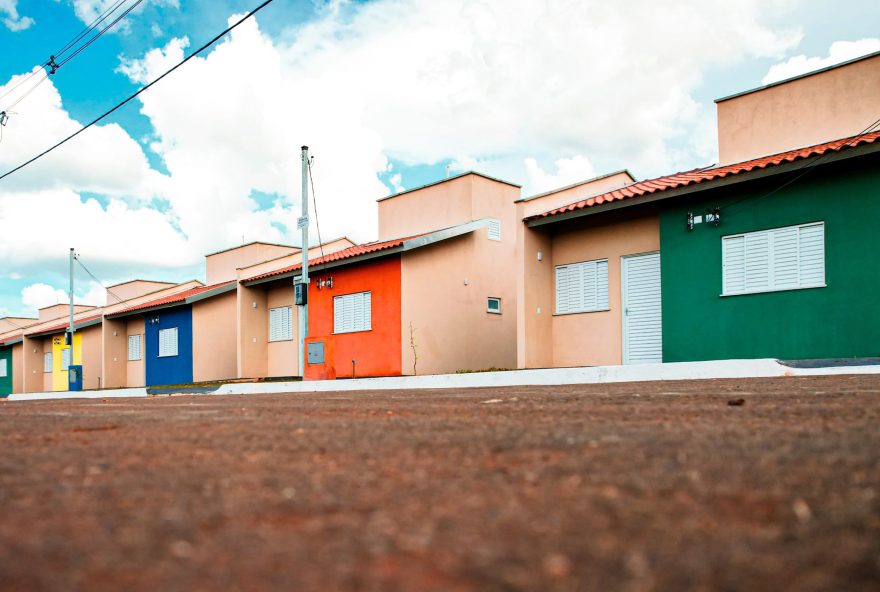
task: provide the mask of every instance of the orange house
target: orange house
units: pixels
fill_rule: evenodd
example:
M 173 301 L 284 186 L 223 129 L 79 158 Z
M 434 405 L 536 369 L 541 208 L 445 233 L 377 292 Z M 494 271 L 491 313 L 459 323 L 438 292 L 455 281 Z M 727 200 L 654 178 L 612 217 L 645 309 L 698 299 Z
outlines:
M 305 379 L 328 379 L 364 376 L 381 376 L 400 375 L 402 371 L 401 336 L 401 263 L 399 254 L 361 264 L 322 272 L 320 267 L 316 268 L 309 290 L 309 319 L 310 337 L 306 340 L 308 352 L 324 347 L 324 360 L 320 362 L 307 360 L 305 371 Z M 338 332 L 338 308 L 345 305 L 344 299 L 356 296 L 363 301 L 368 293 L 370 301 L 370 319 L 363 318 L 361 326 Z M 333 278 L 331 288 L 326 284 L 329 277 Z

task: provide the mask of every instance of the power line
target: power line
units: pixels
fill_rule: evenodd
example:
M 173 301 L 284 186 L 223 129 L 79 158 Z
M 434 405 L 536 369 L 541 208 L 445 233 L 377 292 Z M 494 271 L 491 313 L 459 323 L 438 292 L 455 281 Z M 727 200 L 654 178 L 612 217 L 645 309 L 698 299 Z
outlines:
M 105 286 L 103 284 L 82 262 L 79 255 L 75 255 L 74 259 L 91 278 L 96 282 L 103 288 L 120 303 L 125 301 L 118 296 L 111 290 Z
M 158 82 L 212 45 L 246 20 L 254 15 L 275 0 L 266 0 L 259 5 L 232 25 L 190 54 L 181 61 L 116 105 L 78 130 L 44 151 L 0 176 L 1 180 L 43 157 L 113 113 L 125 105 Z
M 321 237 L 318 214 L 316 202 L 316 197 L 312 174 L 312 161 L 314 157 L 308 161 L 308 175 L 312 191 L 313 203 L 313 208 L 315 212 L 315 219 L 322 261 L 322 269 L 326 266 L 326 262 L 324 259 L 325 255 L 323 249 L 323 241 Z M 307 260 L 309 254 L 305 252 L 304 256 Z
M 722 206 L 724 209 L 730 211 L 733 207 L 748 201 L 764 199 L 773 195 L 788 186 L 799 180 L 808 174 L 825 160 L 842 148 L 850 146 L 857 141 L 866 135 L 874 132 L 880 123 L 880 119 L 877 119 L 856 135 L 850 138 L 835 150 L 826 152 L 813 161 L 808 161 L 801 167 L 797 170 L 798 174 L 772 190 L 762 195 L 747 197 Z
M 61 57 L 64 53 L 78 42 L 86 35 L 93 30 L 121 6 L 126 0 L 117 0 L 117 2 L 106 9 L 99 15 L 86 27 L 76 36 L 60 49 L 53 54 L 53 57 Z
M 56 64 L 55 62 L 58 56 L 51 56 L 50 61 L 47 65 L 51 67 L 50 75 L 66 64 L 91 45 L 95 41 L 106 33 L 110 29 L 114 27 L 118 22 L 124 18 L 144 0 L 136 0 L 133 4 L 126 8 L 124 12 L 82 45 L 81 45 L 71 54 Z

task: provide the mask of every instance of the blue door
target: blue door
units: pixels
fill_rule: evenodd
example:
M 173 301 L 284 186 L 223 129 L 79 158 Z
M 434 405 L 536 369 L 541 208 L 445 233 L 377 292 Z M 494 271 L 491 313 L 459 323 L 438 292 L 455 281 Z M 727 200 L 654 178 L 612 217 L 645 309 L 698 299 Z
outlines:
M 146 386 L 191 383 L 193 378 L 192 363 L 192 315 L 190 306 L 183 306 L 145 314 L 145 342 Z

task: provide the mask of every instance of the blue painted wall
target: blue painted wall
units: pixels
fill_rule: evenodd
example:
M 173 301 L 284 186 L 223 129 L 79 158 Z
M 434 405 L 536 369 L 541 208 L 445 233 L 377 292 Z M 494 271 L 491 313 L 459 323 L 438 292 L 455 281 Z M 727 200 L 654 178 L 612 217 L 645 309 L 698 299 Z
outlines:
M 190 306 L 183 306 L 145 314 L 145 346 L 146 386 L 188 383 L 193 381 L 192 347 L 192 315 Z M 178 355 L 171 357 L 159 357 L 159 329 L 178 327 Z

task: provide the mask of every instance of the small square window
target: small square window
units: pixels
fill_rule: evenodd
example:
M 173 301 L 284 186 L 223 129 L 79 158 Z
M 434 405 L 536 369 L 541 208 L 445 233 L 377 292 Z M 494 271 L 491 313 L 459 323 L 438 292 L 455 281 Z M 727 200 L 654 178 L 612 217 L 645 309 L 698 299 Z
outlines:
M 497 314 L 501 314 L 501 299 L 496 297 L 489 297 L 487 300 L 487 312 Z

